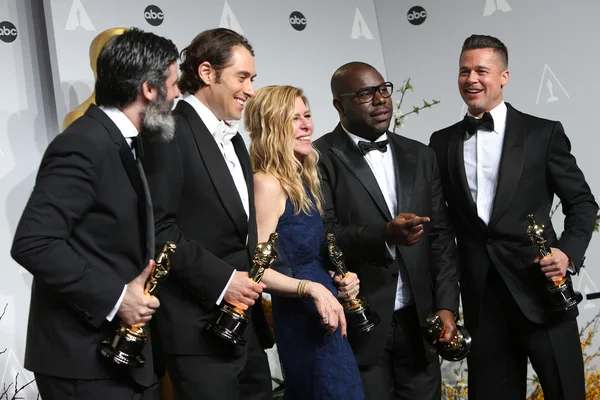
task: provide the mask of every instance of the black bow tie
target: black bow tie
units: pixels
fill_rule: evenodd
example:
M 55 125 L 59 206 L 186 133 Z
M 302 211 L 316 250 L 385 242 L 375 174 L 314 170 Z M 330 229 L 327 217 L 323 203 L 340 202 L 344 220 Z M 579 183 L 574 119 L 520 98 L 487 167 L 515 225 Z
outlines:
M 358 144 L 361 154 L 364 156 L 369 152 L 373 150 L 377 150 L 383 153 L 387 152 L 387 146 L 389 142 L 387 139 L 381 141 L 375 142 L 359 141 Z
M 470 135 L 474 135 L 479 130 L 483 130 L 494 131 L 494 123 L 493 118 L 489 112 L 485 112 L 482 117 L 483 118 L 478 119 L 474 117 L 465 115 L 463 122 L 464 128 Z
M 142 159 L 144 154 L 142 141 L 139 134 L 138 135 L 138 136 L 133 137 L 131 142 L 131 146 L 130 147 L 135 150 L 135 155 L 136 159 Z

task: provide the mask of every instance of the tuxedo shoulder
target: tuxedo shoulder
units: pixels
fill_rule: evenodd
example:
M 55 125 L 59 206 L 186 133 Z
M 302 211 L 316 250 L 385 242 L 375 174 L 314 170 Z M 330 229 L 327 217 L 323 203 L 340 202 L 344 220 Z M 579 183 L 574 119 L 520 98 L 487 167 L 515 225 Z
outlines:
M 314 146 L 320 151 L 322 151 L 330 146 L 332 142 L 332 136 L 333 132 L 330 132 L 323 135 L 316 140 L 314 142 Z
M 434 157 L 434 153 L 433 149 L 428 146 L 420 141 L 402 136 L 392 133 L 388 132 L 388 136 L 392 141 L 396 141 L 401 146 L 408 152 L 412 154 L 425 161 Z
M 427 147 L 425 144 L 417 140 L 413 139 L 400 135 L 396 134 L 392 132 L 388 132 L 388 138 L 397 140 L 400 144 L 406 148 L 426 149 Z
M 51 152 L 55 151 L 62 152 L 74 152 L 97 153 L 101 153 L 109 147 L 114 147 L 115 145 L 105 127 L 101 123 L 94 119 L 84 115 L 71 124 L 68 128 L 58 135 L 49 143 L 47 152 Z
M 510 104 L 506 102 L 509 112 L 507 118 L 510 118 L 510 115 L 513 114 L 522 118 L 528 126 L 533 126 L 537 128 L 544 128 L 548 127 L 551 128 L 555 126 L 560 121 L 543 118 L 526 113 L 520 111 L 516 109 Z
M 461 129 L 462 121 L 459 121 L 449 126 L 434 132 L 431 136 L 430 139 L 430 143 L 436 141 L 445 141 L 449 140 L 453 133 L 460 129 Z
M 541 128 L 546 128 L 546 127 L 550 128 L 555 126 L 559 121 L 539 117 L 524 113 L 522 113 L 523 117 L 525 120 L 529 125 Z

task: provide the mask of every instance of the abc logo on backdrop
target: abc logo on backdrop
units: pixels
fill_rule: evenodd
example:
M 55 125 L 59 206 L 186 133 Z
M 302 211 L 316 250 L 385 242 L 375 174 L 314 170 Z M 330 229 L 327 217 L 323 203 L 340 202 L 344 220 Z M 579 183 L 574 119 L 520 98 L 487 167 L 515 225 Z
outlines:
M 144 17 L 147 22 L 153 26 L 158 26 L 162 24 L 164 20 L 164 15 L 161 9 L 157 6 L 153 5 L 150 5 L 145 8 L 144 13 Z
M 409 22 L 413 25 L 418 25 L 422 24 L 425 20 L 427 16 L 427 13 L 423 7 L 419 6 L 415 6 L 411 8 L 410 8 L 407 14 L 407 18 Z
M 7 21 L 3 21 L 1 22 L 0 23 L 0 38 L 3 42 L 10 43 L 16 40 L 17 36 L 17 30 L 15 26 L 11 22 Z
M 289 17 L 289 21 L 291 25 L 295 30 L 300 31 L 304 30 L 306 27 L 307 23 L 306 19 L 303 14 L 298 11 L 295 11 L 291 13 Z

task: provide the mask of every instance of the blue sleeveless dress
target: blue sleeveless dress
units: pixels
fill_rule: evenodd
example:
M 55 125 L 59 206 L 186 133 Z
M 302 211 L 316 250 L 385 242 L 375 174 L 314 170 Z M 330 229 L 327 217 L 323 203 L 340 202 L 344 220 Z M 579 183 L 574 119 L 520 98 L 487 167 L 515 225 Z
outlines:
M 343 339 L 339 327 L 333 335 L 327 335 L 312 299 L 307 299 L 273 296 L 273 320 L 277 346 L 284 373 L 285 400 L 364 400 L 362 385 L 355 357 L 347 340 Z M 317 211 L 313 211 L 311 216 L 302 212 L 295 216 L 292 203 L 288 198 L 284 213 L 280 218 L 277 228 L 279 239 L 276 245 L 279 257 L 272 267 L 287 276 L 299 279 L 308 279 L 322 284 L 337 297 L 337 291 L 327 270 L 322 262 L 321 251 L 325 243 L 325 234 L 321 217 Z

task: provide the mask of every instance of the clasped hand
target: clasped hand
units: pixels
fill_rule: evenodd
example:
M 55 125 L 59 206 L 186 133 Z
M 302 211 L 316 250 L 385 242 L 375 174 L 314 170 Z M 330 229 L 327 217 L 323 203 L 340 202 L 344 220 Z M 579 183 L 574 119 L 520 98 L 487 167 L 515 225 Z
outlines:
M 156 297 L 147 295 L 145 291 L 145 287 L 155 265 L 155 260 L 150 260 L 147 266 L 138 276 L 128 283 L 123 299 L 117 312 L 117 314 L 123 321 L 131 326 L 143 325 L 151 320 L 152 316 L 159 307 L 160 303 Z
M 440 310 L 435 313 L 435 315 L 439 315 L 443 323 L 444 327 L 438 339 L 442 343 L 447 343 L 451 342 L 457 333 L 457 329 L 455 321 L 454 313 L 448 310 Z M 436 340 L 434 343 L 438 342 Z
M 360 281 L 356 273 L 350 272 L 344 277 L 338 275 L 334 275 L 333 280 L 334 285 L 338 288 L 338 298 L 345 301 L 353 299 L 358 295 L 360 288 Z
M 233 276 L 224 296 L 224 300 L 228 303 L 237 307 L 243 310 L 247 309 L 255 304 L 255 302 L 266 287 L 266 286 L 263 282 L 257 283 L 248 278 L 248 273 L 244 271 L 236 271 Z
M 564 252 L 557 248 L 551 248 L 551 255 L 543 258 L 537 257 L 535 258 L 534 262 L 539 262 L 542 271 L 549 280 L 559 280 L 565 277 L 567 272 L 568 267 L 570 263 L 570 259 Z

